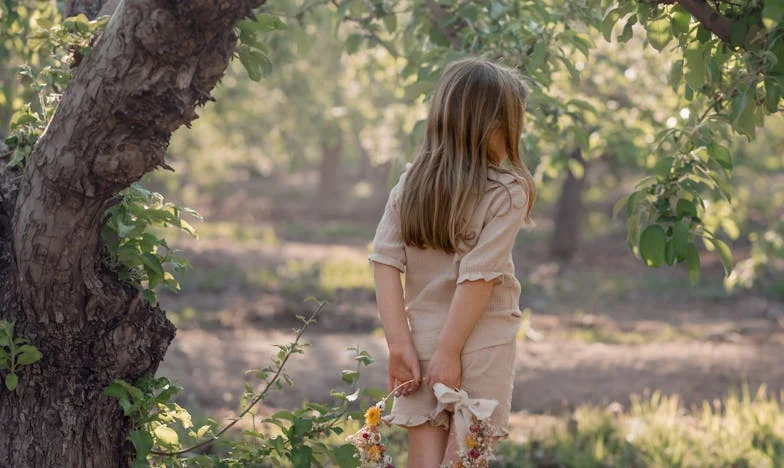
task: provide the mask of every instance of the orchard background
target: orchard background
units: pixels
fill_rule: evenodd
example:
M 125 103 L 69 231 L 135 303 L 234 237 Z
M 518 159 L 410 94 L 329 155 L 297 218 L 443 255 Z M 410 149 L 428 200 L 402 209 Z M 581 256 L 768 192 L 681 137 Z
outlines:
M 8 423 L 0 438 L 9 466 L 145 466 L 149 463 L 185 466 L 355 465 L 344 435 L 361 409 L 384 395 L 385 353 L 366 255 L 389 188 L 415 151 L 430 91 L 446 62 L 476 54 L 519 68 L 533 91 L 521 147 L 539 187 L 534 226 L 520 234 L 514 252 L 526 321 L 519 337 L 512 437 L 499 448 L 499 463 L 514 466 L 778 466 L 784 462 L 784 415 L 779 408 L 784 369 L 784 141 L 784 4 L 775 0 L 557 1 L 316 0 L 312 1 L 4 1 L 0 3 L 0 270 L 0 415 Z M 406 461 L 401 431 L 387 430 L 397 464 Z M 295 330 L 317 308 L 318 313 L 301 338 Z

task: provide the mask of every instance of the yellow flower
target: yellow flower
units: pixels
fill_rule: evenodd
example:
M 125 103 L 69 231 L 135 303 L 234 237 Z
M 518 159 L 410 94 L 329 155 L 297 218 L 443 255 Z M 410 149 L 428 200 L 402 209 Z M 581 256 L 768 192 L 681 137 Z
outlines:
M 478 442 L 475 436 L 473 435 L 468 435 L 465 440 L 465 444 L 468 449 L 473 448 L 477 446 L 478 446 Z
M 381 411 L 376 405 L 369 407 L 365 414 L 365 421 L 368 426 L 378 426 L 381 421 Z
M 372 445 L 368 450 L 368 456 L 369 460 L 374 461 L 378 461 L 381 457 L 381 451 L 378 445 Z

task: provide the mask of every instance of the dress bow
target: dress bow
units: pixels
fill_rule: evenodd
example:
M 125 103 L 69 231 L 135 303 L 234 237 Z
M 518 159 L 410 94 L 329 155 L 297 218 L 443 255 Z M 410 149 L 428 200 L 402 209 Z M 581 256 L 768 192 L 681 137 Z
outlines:
M 463 390 L 459 390 L 453 389 L 441 383 L 436 383 L 433 388 L 437 401 L 437 406 L 433 413 L 434 416 L 446 410 L 454 412 L 453 424 L 455 424 L 455 431 L 458 445 L 462 451 L 466 451 L 466 437 L 472 424 L 472 416 L 474 416 L 479 420 L 484 420 L 490 417 L 498 404 L 496 400 L 476 398 L 469 398 L 468 394 Z

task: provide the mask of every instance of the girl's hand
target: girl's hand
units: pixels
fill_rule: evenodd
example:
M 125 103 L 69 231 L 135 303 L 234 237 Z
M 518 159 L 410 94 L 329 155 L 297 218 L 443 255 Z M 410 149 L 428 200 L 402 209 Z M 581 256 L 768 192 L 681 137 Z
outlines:
M 394 390 L 397 386 L 409 381 L 412 381 L 398 388 L 395 395 L 400 396 L 408 395 L 414 392 L 419 388 L 421 381 L 421 375 L 419 359 L 412 344 L 408 344 L 400 347 L 390 347 L 389 352 L 388 377 L 388 392 Z
M 460 353 L 446 351 L 441 348 L 437 348 L 429 363 L 426 373 L 425 382 L 427 386 L 431 388 L 437 383 L 441 383 L 453 389 L 459 389 L 461 384 L 461 373 L 462 365 Z

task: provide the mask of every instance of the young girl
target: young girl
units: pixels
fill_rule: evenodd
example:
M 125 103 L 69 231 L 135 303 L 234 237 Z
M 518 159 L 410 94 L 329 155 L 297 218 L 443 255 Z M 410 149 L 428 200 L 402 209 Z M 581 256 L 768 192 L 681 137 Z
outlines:
M 527 88 L 513 71 L 485 60 L 472 58 L 448 64 L 436 86 L 429 108 L 424 138 L 416 158 L 391 191 L 385 210 L 377 229 L 370 258 L 374 265 L 377 302 L 389 350 L 388 382 L 390 389 L 411 380 L 398 391 L 388 421 L 408 428 L 409 467 L 432 468 L 457 461 L 457 446 L 449 412 L 436 413 L 436 399 L 432 387 L 437 383 L 466 391 L 471 398 L 495 399 L 499 404 L 490 418 L 494 437 L 506 437 L 514 373 L 515 341 L 521 318 L 519 307 L 520 283 L 515 279 L 511 248 L 523 223 L 527 221 L 535 198 L 534 181 L 519 155 L 518 144 L 522 130 Z M 400 274 L 405 272 L 405 295 Z M 501 167 L 506 160 L 513 170 Z

